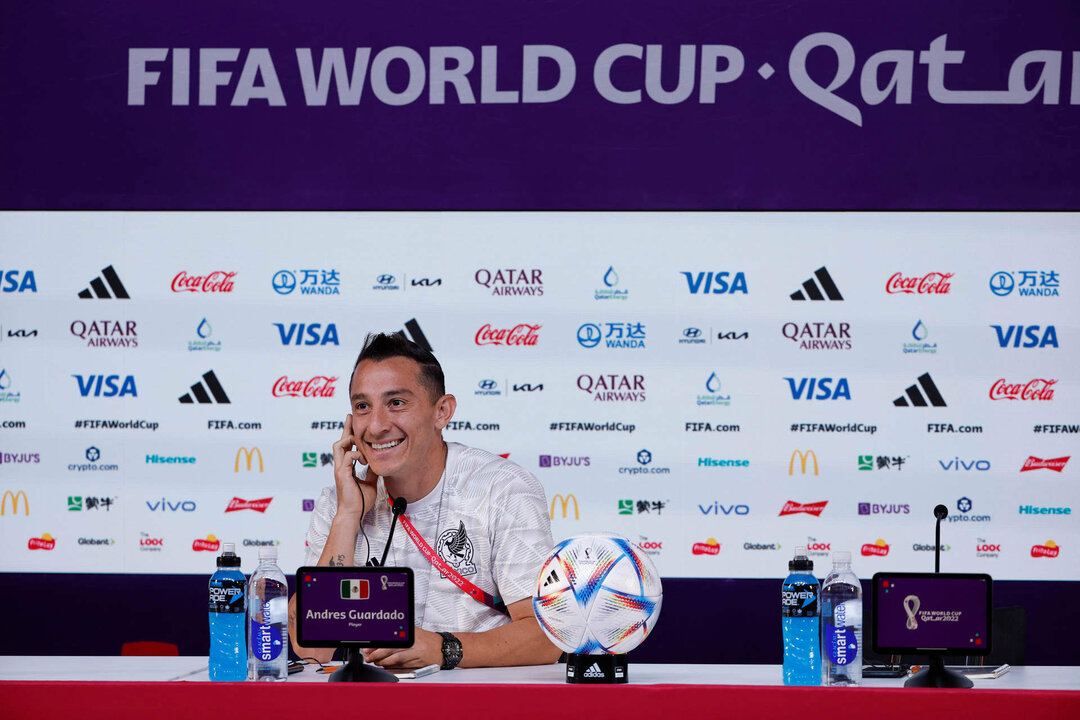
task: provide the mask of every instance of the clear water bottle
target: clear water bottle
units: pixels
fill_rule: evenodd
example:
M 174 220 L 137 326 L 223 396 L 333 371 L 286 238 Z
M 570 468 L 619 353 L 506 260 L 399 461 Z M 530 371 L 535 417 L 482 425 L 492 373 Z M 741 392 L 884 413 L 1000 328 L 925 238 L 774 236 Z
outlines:
M 217 569 L 209 580 L 209 618 L 210 640 L 209 673 L 210 681 L 245 681 L 247 674 L 247 654 L 245 648 L 246 578 L 240 570 L 241 560 L 235 553 L 235 544 L 224 542 L 222 554 L 216 559 Z
M 851 569 L 851 552 L 833 552 L 833 568 L 823 582 L 820 598 L 821 618 L 821 639 L 826 684 L 832 686 L 859 686 L 862 679 L 862 594 L 860 581 Z
M 819 585 L 813 574 L 813 562 L 808 558 L 805 547 L 796 547 L 794 559 L 788 562 L 789 574 L 782 584 L 782 621 L 784 654 L 783 659 L 783 681 L 785 685 L 817 686 L 821 684 L 821 658 L 819 634 Z
M 286 577 L 276 563 L 278 551 L 273 547 L 264 547 L 259 549 L 259 565 L 248 583 L 249 653 L 249 678 L 259 681 L 283 681 L 287 679 L 288 645 L 287 615 L 288 607 L 288 591 Z

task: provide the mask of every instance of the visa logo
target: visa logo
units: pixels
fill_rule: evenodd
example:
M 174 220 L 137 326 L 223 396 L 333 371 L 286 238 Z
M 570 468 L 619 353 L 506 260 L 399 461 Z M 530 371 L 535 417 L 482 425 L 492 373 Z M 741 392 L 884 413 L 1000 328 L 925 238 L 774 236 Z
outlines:
M 1059 347 L 1055 326 L 1049 324 L 1043 332 L 1040 340 L 1040 325 L 1027 326 L 1019 325 L 1002 326 L 998 325 L 991 325 L 995 330 L 1000 347 L 1022 347 L 1026 348 L 1051 346 L 1055 348 Z M 1021 343 L 1022 337 L 1026 339 Z
M 839 378 L 835 387 L 831 387 L 834 379 L 830 377 L 816 378 L 802 378 L 796 383 L 795 378 L 783 378 L 788 381 L 793 400 L 804 399 L 808 400 L 841 399 L 851 400 L 850 389 L 846 378 Z
M 718 272 L 700 272 L 695 275 L 690 272 L 683 271 L 682 274 L 686 277 L 690 294 L 732 294 L 736 292 L 748 293 L 746 278 L 744 272 L 736 272 L 730 283 L 728 277 L 732 274 L 728 271 Z
M 5 293 L 30 291 L 37 293 L 35 277 L 33 271 L 26 271 L 21 280 L 19 278 L 20 271 L 16 270 L 10 270 L 5 272 L 0 269 L 0 277 L 4 281 L 0 289 Z
M 326 327 L 325 331 L 321 330 L 323 324 L 319 323 L 306 324 L 302 323 L 293 323 L 289 325 L 287 330 L 283 323 L 273 323 L 278 330 L 283 345 L 324 345 L 328 344 L 339 345 L 338 335 L 335 323 L 329 323 Z
M 121 383 L 119 375 L 90 375 L 86 376 L 78 375 L 72 375 L 77 381 L 80 394 L 84 397 L 92 395 L 96 397 L 112 397 L 128 395 L 137 398 L 137 390 L 134 377 L 130 375 L 126 376 Z

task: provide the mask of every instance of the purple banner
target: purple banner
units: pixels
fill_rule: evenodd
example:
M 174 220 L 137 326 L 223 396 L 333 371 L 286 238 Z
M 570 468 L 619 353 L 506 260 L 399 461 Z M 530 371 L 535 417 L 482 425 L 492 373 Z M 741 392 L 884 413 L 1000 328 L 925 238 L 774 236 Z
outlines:
M 544 3 L 383 3 L 334 0 L 306 5 L 294 2 L 89 3 L 13 0 L 0 7 L 0 96 L 4 102 L 0 209 L 1076 209 L 1080 103 L 1080 13 L 1074 0 L 969 0 L 900 3 L 731 1 Z

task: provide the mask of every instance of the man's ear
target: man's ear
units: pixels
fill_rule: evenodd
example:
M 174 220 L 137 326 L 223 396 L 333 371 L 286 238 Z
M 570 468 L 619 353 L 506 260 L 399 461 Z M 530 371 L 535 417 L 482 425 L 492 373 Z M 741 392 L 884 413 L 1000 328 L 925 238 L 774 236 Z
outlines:
M 436 403 L 436 429 L 442 431 L 452 418 L 456 410 L 456 398 L 451 394 L 445 394 Z

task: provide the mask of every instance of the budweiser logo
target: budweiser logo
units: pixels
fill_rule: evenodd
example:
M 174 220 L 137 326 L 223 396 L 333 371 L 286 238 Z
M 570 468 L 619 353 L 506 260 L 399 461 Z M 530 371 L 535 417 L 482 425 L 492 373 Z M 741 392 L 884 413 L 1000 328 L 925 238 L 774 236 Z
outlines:
M 1050 540 L 1044 545 L 1034 545 L 1031 549 L 1031 557 L 1044 557 L 1053 558 L 1058 556 L 1060 549 L 1054 541 Z
M 30 538 L 28 542 L 28 549 L 33 550 L 53 550 L 55 546 L 55 541 L 50 534 L 46 533 L 40 538 Z
M 486 324 L 477 331 L 475 338 L 475 344 L 480 345 L 534 346 L 538 343 L 538 332 L 542 325 L 519 324 L 509 329 L 493 329 L 490 324 Z
M 339 379 L 336 377 L 316 376 L 306 381 L 299 380 L 291 382 L 285 375 L 275 381 L 272 392 L 274 397 L 298 397 L 311 398 L 315 397 L 324 398 L 333 397 L 335 389 L 334 383 Z
M 234 497 L 228 504 L 225 512 L 233 512 L 243 510 L 253 510 L 262 513 L 266 511 L 273 498 L 268 498 L 253 500 L 245 500 Z
M 874 543 L 863 544 L 861 548 L 861 556 L 878 556 L 880 557 L 888 555 L 890 546 L 881 539 L 879 539 Z
M 955 273 L 945 273 L 931 272 L 921 277 L 906 277 L 899 272 L 892 275 L 886 283 L 886 292 L 892 294 L 898 293 L 913 294 L 947 294 L 951 288 L 949 281 Z
M 194 539 L 192 547 L 192 551 L 202 551 L 217 552 L 220 548 L 220 542 L 214 535 L 210 535 L 205 539 Z
M 181 271 L 172 279 L 171 288 L 173 292 L 232 292 L 234 285 L 231 279 L 236 276 L 237 272 L 215 271 L 205 276 L 196 276 L 188 275 L 185 271 Z
M 1021 468 L 1021 472 L 1043 469 L 1046 469 L 1061 473 L 1071 456 L 1062 457 L 1050 459 L 1041 459 L 1030 455 Z
M 717 555 L 720 551 L 720 543 L 713 538 L 709 538 L 705 543 L 694 543 L 692 547 L 692 555 Z
M 991 400 L 1033 400 L 1048 401 L 1053 399 L 1054 393 L 1053 387 L 1056 383 L 1057 379 L 1048 379 L 1036 378 L 1025 383 L 1009 384 L 1003 378 L 996 381 L 990 389 L 989 396 Z
M 803 504 L 792 501 L 787 501 L 780 512 L 779 516 L 802 513 L 808 514 L 819 517 L 829 501 L 822 501 L 814 503 Z

